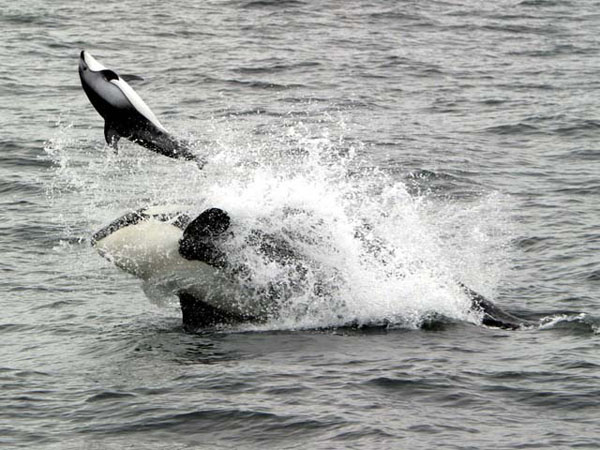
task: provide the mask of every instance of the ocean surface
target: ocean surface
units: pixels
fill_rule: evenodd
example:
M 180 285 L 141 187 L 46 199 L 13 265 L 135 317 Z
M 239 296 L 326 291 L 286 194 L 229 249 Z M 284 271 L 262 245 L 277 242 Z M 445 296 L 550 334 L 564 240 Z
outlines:
M 158 2 L 126 0 L 98 2 L 1 2 L 0 30 L 0 447 L 57 449 L 318 448 L 600 448 L 600 3 L 596 1 L 512 0 L 482 1 L 254 1 Z M 294 238 L 308 256 L 301 288 L 266 322 L 183 332 L 177 300 L 158 280 L 143 283 L 100 257 L 90 244 L 90 234 L 126 212 L 152 205 L 181 205 L 193 214 L 215 205 L 228 211 L 240 233 L 257 228 Z M 124 141 L 118 153 L 104 145 L 103 122 L 83 93 L 77 71 L 79 53 L 84 48 L 112 70 L 144 77 L 132 85 L 170 131 L 186 140 L 208 163 L 201 172 L 193 163 L 171 160 Z M 513 331 L 484 327 L 455 282 L 459 280 L 535 326 Z M 252 257 L 248 248 L 231 253 L 247 262 L 253 283 L 285 282 L 297 275 Z

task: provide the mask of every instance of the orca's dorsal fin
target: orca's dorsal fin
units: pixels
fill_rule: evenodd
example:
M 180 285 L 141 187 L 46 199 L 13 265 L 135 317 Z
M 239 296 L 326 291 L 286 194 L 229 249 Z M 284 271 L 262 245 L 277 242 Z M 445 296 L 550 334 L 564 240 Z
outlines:
M 459 281 L 459 286 L 463 289 L 471 301 L 473 310 L 483 312 L 482 324 L 484 325 L 498 328 L 514 330 L 519 329 L 525 326 L 531 326 L 535 323 L 525 319 L 517 317 L 505 311 L 481 295 L 460 282 Z
M 121 77 L 120 78 L 127 82 L 138 81 L 142 81 L 145 79 L 140 76 L 133 74 L 123 74 L 119 76 Z
M 230 222 L 229 215 L 224 211 L 218 208 L 211 208 L 204 211 L 187 226 L 179 243 L 179 252 L 182 257 L 189 260 L 195 260 L 204 262 L 215 267 L 221 267 L 224 263 L 225 256 L 221 250 L 215 246 L 214 239 L 225 232 L 229 228 Z
M 105 121 L 104 133 L 105 137 L 106 143 L 110 146 L 115 150 L 118 150 L 118 142 L 121 136 L 118 133 L 113 125 L 109 121 Z
M 226 212 L 218 208 L 209 208 L 204 211 L 191 222 L 189 224 L 184 231 L 184 237 L 191 237 L 198 239 L 210 238 L 223 233 L 229 228 L 230 222 L 230 217 Z

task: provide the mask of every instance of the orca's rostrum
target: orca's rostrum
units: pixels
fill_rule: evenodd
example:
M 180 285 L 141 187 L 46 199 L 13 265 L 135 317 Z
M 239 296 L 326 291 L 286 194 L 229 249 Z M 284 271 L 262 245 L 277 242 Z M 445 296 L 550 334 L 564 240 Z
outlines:
M 183 211 L 170 208 L 153 207 L 125 214 L 92 235 L 92 244 L 100 254 L 122 269 L 144 280 L 152 279 L 164 274 L 182 280 L 176 287 L 175 292 L 180 300 L 184 328 L 190 331 L 207 326 L 233 322 L 262 320 L 272 315 L 276 308 L 273 304 L 281 299 L 281 292 L 275 296 L 272 289 L 254 292 L 249 301 L 240 301 L 240 284 L 233 278 L 245 276 L 246 271 L 230 261 L 226 249 L 226 244 L 233 235 L 229 213 L 217 208 L 208 208 L 194 219 Z M 105 137 L 108 144 L 116 148 L 119 138 L 125 138 L 168 157 L 195 160 L 201 168 L 203 162 L 177 139 L 170 135 L 145 103 L 126 81 L 132 76 L 121 76 L 103 66 L 86 51 L 81 51 L 79 65 L 79 72 L 83 88 L 93 106 L 105 120 Z M 510 329 L 519 328 L 530 323 L 503 310 L 463 284 L 458 283 L 471 302 L 471 310 L 481 313 L 483 325 Z M 257 246 L 270 260 L 285 264 L 293 263 L 297 256 L 284 240 L 255 229 L 251 236 Z M 192 274 L 192 278 L 186 277 L 181 274 Z

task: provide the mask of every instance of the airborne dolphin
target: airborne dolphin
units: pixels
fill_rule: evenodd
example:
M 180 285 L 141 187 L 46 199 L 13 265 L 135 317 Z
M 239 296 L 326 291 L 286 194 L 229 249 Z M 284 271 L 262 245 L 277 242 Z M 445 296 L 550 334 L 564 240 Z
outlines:
M 136 143 L 165 156 L 197 161 L 200 166 L 204 163 L 182 143 L 171 135 L 141 98 L 125 80 L 136 78 L 131 76 L 120 76 L 100 63 L 87 51 L 81 51 L 79 62 L 79 73 L 83 89 L 92 104 L 105 121 L 104 131 L 106 142 L 116 149 L 120 138 L 124 138 Z

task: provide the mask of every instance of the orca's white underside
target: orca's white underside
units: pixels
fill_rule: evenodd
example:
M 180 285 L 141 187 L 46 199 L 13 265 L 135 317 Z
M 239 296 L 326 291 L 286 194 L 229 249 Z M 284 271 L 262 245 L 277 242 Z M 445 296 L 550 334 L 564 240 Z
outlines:
M 154 208 L 152 212 L 136 223 L 123 225 L 106 236 L 94 241 L 93 245 L 100 254 L 121 269 L 145 281 L 168 284 L 169 290 L 175 294 L 185 292 L 219 309 L 236 314 L 244 314 L 259 317 L 264 309 L 264 305 L 255 304 L 249 299 L 245 299 L 238 284 L 233 282 L 224 271 L 200 261 L 191 261 L 184 258 L 178 253 L 179 241 L 183 235 L 182 229 L 174 225 L 176 218 L 171 212 L 167 212 Z

